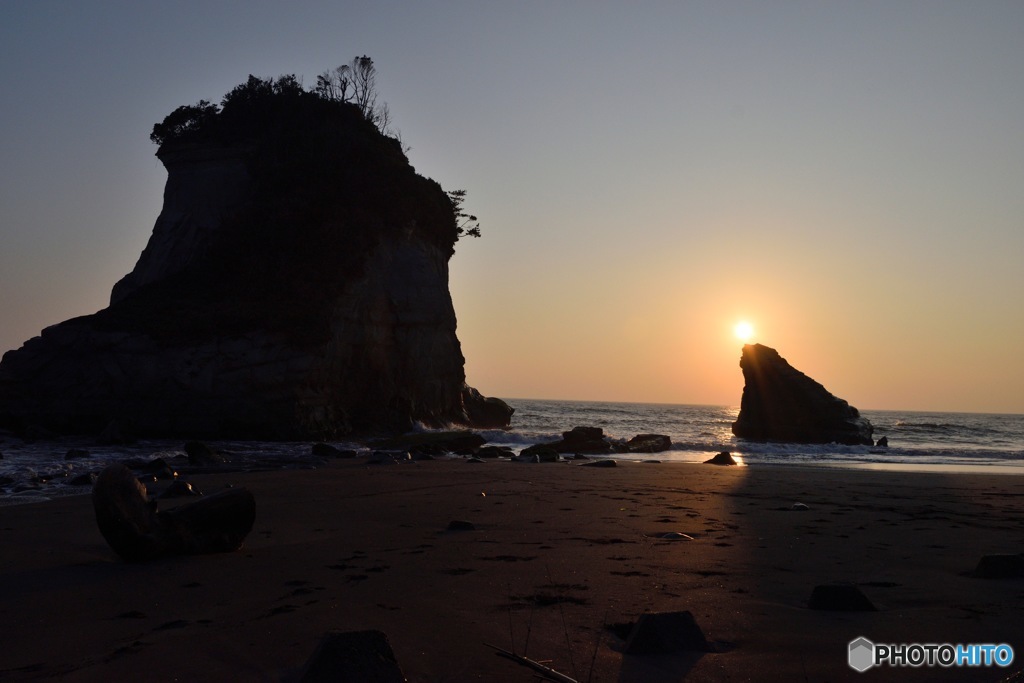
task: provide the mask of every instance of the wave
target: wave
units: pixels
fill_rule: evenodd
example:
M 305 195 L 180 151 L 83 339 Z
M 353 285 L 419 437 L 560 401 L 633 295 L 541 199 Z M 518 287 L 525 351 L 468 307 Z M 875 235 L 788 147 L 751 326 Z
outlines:
M 911 422 L 899 420 L 893 424 L 893 428 L 898 431 L 952 435 L 967 437 L 987 437 L 1001 434 L 1002 430 L 989 427 L 951 423 L 925 422 Z
M 492 444 L 498 445 L 519 446 L 523 447 L 539 443 L 547 443 L 557 441 L 562 438 L 561 432 L 555 433 L 531 432 L 496 430 L 474 430 L 474 433 L 478 434 Z

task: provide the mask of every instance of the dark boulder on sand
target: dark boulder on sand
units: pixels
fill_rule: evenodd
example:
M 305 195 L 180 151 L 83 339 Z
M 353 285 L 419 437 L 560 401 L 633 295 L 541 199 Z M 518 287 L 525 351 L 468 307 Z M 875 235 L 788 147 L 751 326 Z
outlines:
M 478 429 L 508 429 L 514 409 L 500 399 L 493 397 L 484 397 L 474 388 L 465 385 L 461 394 L 463 412 L 465 416 L 464 422 Z
M 549 444 L 535 444 L 522 450 L 519 455 L 514 457 L 513 460 L 521 462 L 557 462 L 561 460 L 559 451 L 554 448 Z
M 200 441 L 189 441 L 184 444 L 184 449 L 187 455 L 189 464 L 199 466 L 206 466 L 223 464 L 226 459 L 222 454 Z
M 703 632 L 690 611 L 650 613 L 642 614 L 629 633 L 624 650 L 628 655 L 667 654 L 686 652 L 708 652 L 712 649 Z
M 1012 578 L 1024 578 L 1024 554 L 995 554 L 983 556 L 979 561 L 973 573 L 974 577 L 999 579 Z
M 327 632 L 304 666 L 298 678 L 298 683 L 405 683 L 406 679 L 399 665 L 386 635 L 382 632 L 374 630 L 346 632 L 336 630 Z
M 854 584 L 826 584 L 815 586 L 807 606 L 813 610 L 836 611 L 877 611 L 877 609 L 867 596 Z
M 667 451 L 671 449 L 671 438 L 665 435 L 651 434 L 640 434 L 626 442 L 626 450 L 630 453 L 657 453 Z
M 704 461 L 704 464 L 709 464 L 721 466 L 728 466 L 737 465 L 736 461 L 729 452 L 720 452 L 710 459 Z
M 738 437 L 754 441 L 824 444 L 829 443 L 873 445 L 871 423 L 845 401 L 833 395 L 817 382 L 791 366 L 776 350 L 759 344 L 744 346 L 740 362 L 745 382 L 739 415 L 732 427 L 733 433 Z
M 603 428 L 578 426 L 570 430 L 562 433 L 562 439 L 556 442 L 538 445 L 559 453 L 604 454 L 610 454 L 615 452 L 615 447 L 604 437 Z M 525 449 L 524 454 L 531 449 Z
M 496 428 L 508 427 L 513 408 L 468 387 L 448 282 L 450 261 L 461 233 L 455 203 L 438 183 L 415 173 L 398 140 L 381 133 L 354 104 L 327 99 L 284 78 L 274 83 L 251 77 L 208 111 L 182 107 L 153 129 L 158 158 L 168 170 L 163 205 L 149 241 L 133 270 L 114 285 L 108 308 L 49 327 L 0 361 L 0 425 L 21 433 L 98 434 L 113 422 L 136 437 L 285 440 L 319 440 L 350 433 L 403 432 L 419 424 L 435 427 L 451 424 Z
M 78 475 L 73 477 L 67 482 L 69 486 L 93 486 L 97 479 L 97 475 L 91 472 Z M 0 485 L 4 484 L 3 478 L 0 478 Z
M 99 530 L 113 550 L 126 561 L 133 562 L 150 560 L 170 555 L 230 552 L 239 549 L 252 528 L 255 518 L 255 502 L 251 493 L 243 487 L 227 489 L 194 502 L 164 511 L 158 511 L 156 502 L 149 499 L 145 488 L 122 463 L 104 468 L 93 487 L 92 500 Z
M 502 446 L 495 446 L 485 446 L 476 450 L 475 457 L 482 458 L 510 458 L 515 455 L 514 451 L 510 447 Z

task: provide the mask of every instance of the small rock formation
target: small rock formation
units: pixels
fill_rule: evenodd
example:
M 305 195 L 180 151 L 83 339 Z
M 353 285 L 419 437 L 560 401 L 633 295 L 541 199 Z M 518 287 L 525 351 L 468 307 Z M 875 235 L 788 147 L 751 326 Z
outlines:
M 468 387 L 448 283 L 448 264 L 460 233 L 454 203 L 436 182 L 415 173 L 397 140 L 380 133 L 355 105 L 325 99 L 293 82 L 251 79 L 225 96 L 223 108 L 182 108 L 167 118 L 157 155 L 168 171 L 163 206 L 150 239 L 133 270 L 113 287 L 109 308 L 51 326 L 0 361 L 0 426 L 24 433 L 98 434 L 111 424 L 136 437 L 322 440 L 355 432 L 403 432 L 417 424 L 507 428 L 513 409 Z
M 631 630 L 625 645 L 625 653 L 631 655 L 654 654 L 669 654 L 683 652 L 707 652 L 713 650 L 690 611 L 651 613 L 642 614 Z
M 614 449 L 611 444 L 606 440 L 602 429 L 598 427 L 588 427 L 578 426 L 562 434 L 562 440 L 548 445 L 560 453 L 603 454 L 613 453 Z
M 366 631 L 345 632 L 337 630 L 327 632 L 305 665 L 298 679 L 299 683 L 362 683 L 371 681 L 375 683 L 405 683 L 406 679 L 398 663 L 387 637 L 383 632 L 370 630 Z
M 201 466 L 213 466 L 223 464 L 226 460 L 223 455 L 211 448 L 203 442 L 195 441 L 190 441 L 185 443 L 184 448 L 190 465 Z
M 640 434 L 627 441 L 606 436 L 600 427 L 577 426 L 570 430 L 562 433 L 562 440 L 532 445 L 522 451 L 521 456 L 545 455 L 549 453 L 583 455 L 606 455 L 618 453 L 655 453 L 670 450 L 672 441 L 669 436 L 654 434 Z
M 464 385 L 461 397 L 463 411 L 466 418 L 462 421 L 476 428 L 483 429 L 505 429 L 509 427 L 514 409 L 500 399 L 493 397 L 483 397 L 478 390 Z
M 513 457 L 513 460 L 519 462 L 557 462 L 561 459 L 559 451 L 553 448 L 548 444 L 535 444 L 522 450 L 519 455 Z
M 89 472 L 72 477 L 67 483 L 71 486 L 93 486 L 97 480 L 97 476 L 95 473 Z M 0 476 L 0 485 L 4 485 L 4 478 Z
M 825 584 L 814 587 L 808 605 L 809 609 L 831 611 L 877 611 L 877 609 L 869 599 L 856 585 L 848 584 Z
M 579 426 L 562 433 L 562 439 L 558 442 L 539 444 L 523 450 L 522 455 L 530 455 L 544 451 L 554 451 L 558 453 L 609 454 L 614 452 L 613 446 L 605 437 L 602 429 L 598 427 L 589 427 Z
M 709 464 L 721 466 L 732 466 L 738 464 L 729 452 L 720 452 L 713 457 L 705 461 L 704 464 Z
M 475 457 L 480 458 L 510 458 L 515 455 L 515 454 L 512 448 L 505 446 L 485 446 L 476 450 Z
M 665 435 L 651 434 L 640 434 L 629 440 L 626 444 L 626 450 L 630 453 L 657 453 L 667 451 L 671 449 L 671 438 Z
M 205 497 L 193 503 L 158 513 L 156 502 L 149 499 L 146 490 L 125 465 L 117 464 L 105 468 L 98 477 L 93 489 L 92 500 L 99 530 L 113 550 L 126 561 L 133 562 L 149 560 L 171 555 L 231 552 L 241 547 L 255 520 L 255 500 L 246 488 L 232 488 Z
M 744 346 L 740 363 L 745 382 L 739 415 L 731 429 L 737 437 L 754 441 L 768 441 L 798 443 L 832 443 L 873 445 L 871 424 L 858 410 L 830 393 L 820 384 L 794 368 L 773 349 L 759 344 Z
M 998 579 L 1013 578 L 1024 578 L 1024 554 L 995 554 L 983 556 L 979 561 L 973 573 L 973 577 Z

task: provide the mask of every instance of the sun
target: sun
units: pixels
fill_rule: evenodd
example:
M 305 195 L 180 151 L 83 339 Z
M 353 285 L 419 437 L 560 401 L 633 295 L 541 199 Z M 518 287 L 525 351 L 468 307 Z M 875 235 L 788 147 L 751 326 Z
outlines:
M 734 327 L 734 333 L 736 338 L 744 342 L 747 342 L 751 340 L 754 334 L 754 330 L 752 324 L 746 321 L 739 321 Z

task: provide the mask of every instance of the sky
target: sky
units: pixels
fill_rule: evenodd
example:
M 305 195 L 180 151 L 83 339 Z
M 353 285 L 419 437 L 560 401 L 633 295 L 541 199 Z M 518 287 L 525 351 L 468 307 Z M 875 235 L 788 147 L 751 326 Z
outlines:
M 735 323 L 749 321 L 756 341 L 777 349 L 791 364 L 858 408 L 1024 413 L 1024 5 L 1016 1 L 611 2 L 562 0 L 501 2 L 183 1 L 179 2 L 6 0 L 0 4 L 0 351 L 16 348 L 47 326 L 104 308 L 113 284 L 133 268 L 159 214 L 166 174 L 148 137 L 153 125 L 180 105 L 219 98 L 249 76 L 295 75 L 311 86 L 318 74 L 366 53 L 377 64 L 379 92 L 418 172 L 467 195 L 465 208 L 480 218 L 482 238 L 460 240 L 451 263 L 451 286 L 469 383 L 488 395 L 504 397 L 738 405 L 743 385 Z

